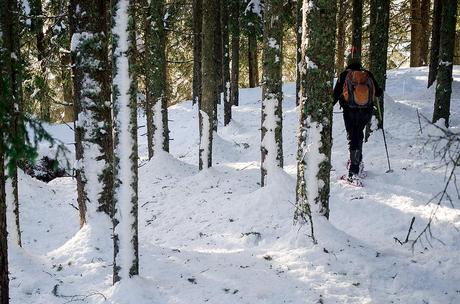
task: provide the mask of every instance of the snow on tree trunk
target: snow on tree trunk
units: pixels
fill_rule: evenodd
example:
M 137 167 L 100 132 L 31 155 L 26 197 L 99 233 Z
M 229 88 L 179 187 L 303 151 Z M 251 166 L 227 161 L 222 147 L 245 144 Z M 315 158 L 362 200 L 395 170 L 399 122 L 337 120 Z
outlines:
M 222 39 L 222 44 L 223 60 L 222 65 L 223 87 L 224 115 L 224 127 L 230 123 L 232 115 L 231 109 L 230 86 L 230 55 L 229 32 L 229 1 L 221 0 L 221 17 Z
M 218 76 L 218 71 L 222 67 L 216 64 L 216 59 L 217 53 L 215 49 L 218 45 L 215 41 L 217 37 L 215 33 L 216 29 L 219 25 L 216 15 L 220 9 L 219 4 L 214 0 L 203 0 L 203 22 L 202 26 L 203 30 L 202 53 L 202 99 L 199 105 L 199 132 L 200 136 L 199 155 L 199 169 L 201 170 L 212 166 L 212 154 L 213 132 L 213 127 L 215 120 L 214 116 L 216 113 L 215 111 L 216 101 L 218 97 L 218 83 L 222 80 Z
M 283 99 L 282 86 L 282 56 L 283 26 L 282 19 L 280 15 L 283 10 L 283 0 L 270 0 L 265 2 L 264 21 L 264 52 L 262 102 L 261 125 L 261 186 L 266 185 L 270 176 L 276 168 L 283 168 L 282 128 L 282 103 Z
M 5 161 L 9 164 L 7 180 L 3 179 L 5 195 L 6 195 L 7 208 L 11 209 L 14 219 L 11 231 L 13 233 L 15 242 L 21 247 L 21 236 L 19 212 L 18 158 L 18 155 L 25 140 L 25 129 L 23 128 L 21 119 L 23 102 L 22 87 L 22 64 L 20 48 L 20 40 L 19 3 L 15 0 L 5 0 L 0 7 L 1 31 L 3 35 L 0 46 L 0 67 L 2 70 L 2 88 L 3 96 L 0 102 L 1 107 L 0 111 L 5 111 L 8 115 L 5 129 L 0 131 L 5 132 L 3 136 L 8 138 L 9 145 L 10 155 L 5 155 Z M 15 157 L 11 156 L 16 153 Z
M 13 194 L 14 190 L 17 191 L 17 180 L 9 178 L 12 185 L 9 192 L 12 196 L 13 201 L 7 202 L 6 189 L 5 163 L 9 163 L 9 173 L 14 172 L 13 176 L 17 176 L 17 164 L 15 160 L 7 159 L 7 152 L 20 154 L 21 142 L 23 139 L 22 129 L 18 129 L 18 114 L 22 101 L 21 87 L 22 83 L 21 66 L 19 47 L 19 20 L 18 16 L 19 8 L 17 0 L 0 1 L 0 113 L 0 304 L 5 304 L 9 303 L 8 251 L 7 224 L 7 205 L 14 205 L 18 206 L 18 202 Z M 20 226 L 15 226 L 16 232 L 20 234 Z M 18 147 L 10 143 L 13 141 L 18 142 Z M 20 131 L 18 135 L 14 131 Z
M 433 8 L 432 35 L 430 53 L 429 73 L 428 78 L 428 88 L 432 85 L 436 79 L 437 75 L 437 70 L 439 62 L 439 56 L 440 36 L 441 30 L 442 8 L 442 0 L 434 0 Z
M 372 72 L 378 85 L 384 90 L 386 82 L 387 62 L 387 55 L 389 32 L 389 24 L 390 0 L 371 0 L 370 7 L 370 35 L 369 58 L 369 68 Z M 383 128 L 384 116 L 384 95 L 379 98 L 376 98 L 376 102 L 379 102 L 381 113 L 375 112 L 378 122 L 378 128 Z M 372 131 L 370 124 L 366 127 L 366 141 Z
M 300 103 L 300 92 L 301 82 L 300 78 L 301 60 L 302 54 L 301 54 L 302 32 L 302 0 L 297 0 L 296 3 L 296 23 L 295 27 L 296 43 L 296 92 L 295 90 L 296 96 L 295 95 L 296 101 L 296 105 L 297 107 Z
M 352 0 L 353 13 L 352 16 L 352 46 L 356 48 L 356 58 L 361 59 L 362 51 L 362 34 L 363 12 L 363 0 Z
M 149 15 L 146 30 L 146 48 L 145 52 L 146 84 L 146 95 L 147 113 L 151 114 L 147 116 L 147 131 L 149 159 L 157 152 L 162 150 L 169 151 L 169 132 L 168 123 L 166 65 L 166 34 L 164 22 L 164 17 L 165 13 L 163 0 L 159 1 L 151 1 L 149 7 Z
M 301 95 L 302 93 L 298 152 L 297 159 L 297 179 L 295 220 L 301 222 L 305 220 L 309 221 L 313 230 L 312 215 L 317 214 L 329 218 L 329 204 L 330 182 L 332 135 L 332 113 L 333 107 L 332 88 L 334 73 L 334 54 L 336 23 L 336 1 L 331 1 L 312 0 L 304 2 L 303 10 L 304 18 L 303 24 L 304 32 L 302 42 L 302 52 Z
M 110 95 L 110 88 L 108 52 L 107 12 L 104 0 L 70 0 L 70 11 L 75 12 L 70 15 L 71 33 L 71 50 L 74 91 L 74 102 L 76 118 L 75 125 L 76 153 L 76 167 L 78 202 L 80 213 L 80 224 L 84 225 L 100 211 L 111 216 L 113 199 L 112 193 L 113 181 L 112 165 L 113 153 L 111 106 Z
M 230 99 L 230 104 L 235 106 L 239 106 L 239 66 L 240 58 L 239 54 L 240 42 L 240 0 L 231 0 L 230 7 L 230 21 L 231 43 L 231 76 Z
M 137 141 L 137 87 L 133 80 L 135 68 L 132 55 L 135 39 L 133 12 L 133 1 L 127 0 L 113 0 L 112 5 L 113 60 L 112 64 L 113 74 L 113 83 L 112 94 L 115 133 L 114 146 L 114 200 L 115 206 L 113 215 L 114 231 L 114 268 L 113 279 L 114 283 L 139 274 L 138 243 L 138 164 Z
M 435 123 L 440 119 L 444 119 L 445 126 L 449 127 L 450 106 L 450 102 L 452 90 L 452 77 L 453 61 L 455 45 L 455 34 L 457 11 L 457 0 L 445 0 L 442 5 L 442 16 L 440 38 L 439 61 L 437 75 L 437 84 L 432 122 Z

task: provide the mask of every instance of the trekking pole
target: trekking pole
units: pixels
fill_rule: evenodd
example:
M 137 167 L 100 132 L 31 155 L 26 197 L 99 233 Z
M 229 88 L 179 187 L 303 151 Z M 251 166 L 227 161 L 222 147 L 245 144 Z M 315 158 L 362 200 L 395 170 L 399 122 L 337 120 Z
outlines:
M 381 112 L 379 99 L 375 98 L 377 106 L 378 114 L 379 112 L 379 117 L 381 124 L 382 133 L 383 133 L 384 144 L 386 152 L 387 160 L 389 169 L 385 172 L 388 173 L 392 173 L 393 171 L 391 168 L 389 156 L 386 139 L 385 133 L 383 125 L 382 113 Z

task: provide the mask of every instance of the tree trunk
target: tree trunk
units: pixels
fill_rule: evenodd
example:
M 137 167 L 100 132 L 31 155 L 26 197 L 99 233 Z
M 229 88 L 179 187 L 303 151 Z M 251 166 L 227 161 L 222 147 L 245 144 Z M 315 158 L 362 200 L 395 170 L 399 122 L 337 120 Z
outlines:
M 24 131 L 22 128 L 18 129 L 17 119 L 22 103 L 22 71 L 20 55 L 19 32 L 20 34 L 18 11 L 19 13 L 19 6 L 17 0 L 0 1 L 0 88 L 0 98 L 1 102 L 0 111 L 0 218 L 0 304 L 9 304 L 8 252 L 7 223 L 7 202 L 5 185 L 5 163 L 8 163 L 11 174 L 11 169 L 17 172 L 17 160 L 9 158 L 5 150 L 6 147 L 5 142 L 11 143 L 14 139 L 18 142 L 18 146 L 9 147 L 19 153 L 22 146 L 23 138 L 23 133 L 17 134 L 14 131 Z M 19 227 L 15 227 L 19 233 Z
M 338 0 L 337 28 L 337 50 L 336 65 L 335 69 L 336 71 L 336 75 L 339 75 L 343 70 L 345 66 L 345 51 L 347 16 L 348 1 Z
M 72 57 L 65 53 L 60 56 L 61 62 L 61 72 L 59 76 L 62 86 L 64 103 L 66 104 L 64 107 L 64 115 L 63 122 L 74 122 L 75 120 L 73 98 L 73 91 L 71 75 L 70 71 L 71 67 L 70 62 L 71 64 L 71 58 Z
M 147 128 L 148 147 L 149 159 L 151 159 L 155 153 L 162 150 L 169 151 L 169 138 L 168 115 L 167 103 L 166 46 L 166 32 L 164 26 L 164 17 L 165 13 L 164 6 L 164 0 L 159 0 L 150 2 L 147 26 L 145 30 L 146 36 L 145 63 L 146 75 L 146 102 L 148 115 Z
M 0 147 L 0 304 L 9 304 L 9 293 L 8 260 L 8 244 L 7 231 L 6 204 L 5 181 L 5 166 L 4 168 L 5 160 L 4 153 L 2 144 Z M 0 131 L 0 142 L 3 142 L 3 131 Z M 0 11 L 2 10 L 6 11 L 4 5 L 0 5 Z M 0 130 L 3 130 L 3 122 L 0 122 Z M 3 28 L 0 28 L 0 30 L 3 34 Z M 4 19 L 4 14 L 0 18 Z M 0 42 L 0 47 L 2 44 Z
M 238 106 L 239 104 L 239 61 L 240 56 L 239 52 L 240 44 L 240 0 L 232 0 L 230 6 L 230 21 L 231 43 L 231 74 L 230 101 L 231 105 Z
M 421 11 L 421 7 L 420 0 L 411 0 L 411 42 L 410 67 L 418 67 L 422 65 L 421 54 L 421 43 L 423 38 L 422 36 Z
M 369 67 L 373 74 L 376 81 L 381 88 L 385 91 L 387 64 L 387 54 L 389 34 L 389 24 L 390 4 L 390 0 L 371 0 L 370 7 L 370 30 Z M 376 98 L 376 102 L 379 102 L 380 112 L 375 112 L 378 122 L 378 127 L 379 129 L 383 128 L 384 116 L 384 95 L 379 98 Z M 370 124 L 366 127 L 366 142 L 372 131 Z
M 34 97 L 39 105 L 40 111 L 40 118 L 45 121 L 50 122 L 51 120 L 51 104 L 48 92 L 49 90 L 46 70 L 46 66 L 44 60 L 46 57 L 46 51 L 44 29 L 44 22 L 42 4 L 42 0 L 30 0 L 31 18 L 31 29 L 35 36 L 37 53 L 37 58 L 40 68 L 38 73 L 34 77 L 35 88 L 39 92 Z
M 193 94 L 193 99 L 192 103 L 195 104 L 201 100 L 201 68 L 202 54 L 201 56 L 202 48 L 202 0 L 193 0 L 193 49 Z
M 432 122 L 434 123 L 443 118 L 447 128 L 449 126 L 450 106 L 450 102 L 452 90 L 452 80 L 453 57 L 455 45 L 455 34 L 457 11 L 457 0 L 447 0 L 443 2 L 440 39 L 439 62 L 437 76 L 437 83 L 436 92 Z
M 302 4 L 303 6 L 302 0 L 296 0 L 296 23 L 295 27 L 296 43 L 296 97 L 295 95 L 296 101 L 296 106 L 300 105 L 300 96 L 301 80 L 300 75 L 302 52 L 301 54 L 302 34 Z
M 429 42 L 430 38 L 430 20 L 431 0 L 421 0 L 421 35 L 420 50 L 421 64 L 424 66 L 428 65 Z
M 218 85 L 218 92 L 221 93 L 223 92 L 223 73 L 222 75 L 223 68 L 222 70 L 223 62 L 223 41 L 222 32 L 223 34 L 222 28 L 221 9 L 220 9 L 222 1 L 226 1 L 228 0 L 216 0 L 219 8 L 215 16 L 217 20 L 217 27 L 215 30 L 215 34 L 216 36 L 215 41 L 216 45 L 215 49 L 216 53 L 216 66 L 220 68 L 218 69 L 217 73 L 217 76 L 219 80 Z M 221 102 L 220 94 L 219 97 L 217 101 L 219 105 Z
M 249 78 L 249 87 L 252 88 L 258 86 L 258 69 L 257 48 L 257 39 L 256 35 L 252 33 L 248 35 L 248 56 Z
M 73 42 L 71 51 L 74 88 L 74 102 L 76 119 L 75 124 L 76 156 L 78 165 L 76 169 L 78 199 L 81 226 L 96 216 L 96 212 L 103 212 L 109 217 L 112 212 L 112 190 L 113 184 L 112 165 L 113 153 L 112 130 L 112 120 L 110 102 L 110 86 L 108 54 L 107 10 L 104 0 L 70 0 L 70 10 L 79 13 L 71 14 L 70 27 Z
M 441 31 L 442 9 L 442 0 L 434 0 L 433 16 L 432 27 L 432 34 L 430 56 L 429 72 L 428 81 L 428 89 L 433 84 L 436 79 L 437 75 L 437 71 L 439 62 L 439 57 L 440 37 Z
M 224 111 L 224 126 L 228 125 L 231 120 L 231 110 L 230 85 L 230 56 L 229 33 L 229 2 L 224 0 L 220 1 L 221 5 L 221 17 L 222 39 L 222 57 L 223 61 L 222 63 L 223 89 Z
M 8 176 L 6 184 L 4 178 L 1 183 L 4 183 L 7 206 L 13 210 L 15 227 L 12 229 L 15 242 L 21 247 L 21 236 L 19 212 L 18 169 L 19 155 L 10 155 L 13 153 L 19 154 L 25 140 L 25 129 L 22 123 L 23 98 L 22 91 L 23 73 L 20 46 L 20 40 L 19 3 L 15 0 L 6 0 L 0 8 L 1 14 L 1 30 L 4 37 L 0 44 L 1 51 L 0 66 L 3 75 L 1 75 L 3 80 L 2 89 L 3 94 L 1 111 L 7 111 L 8 115 L 5 122 L 7 126 L 6 130 L 2 130 L 4 138 L 8 137 L 12 153 L 4 155 L 5 160 L 8 164 Z
M 283 24 L 281 16 L 283 9 L 283 0 L 268 0 L 265 2 L 264 19 L 264 32 L 263 55 L 264 56 L 263 69 L 262 108 L 261 117 L 261 186 L 265 186 L 269 181 L 271 175 L 275 173 L 276 168 L 283 168 L 282 127 L 282 103 L 283 99 L 282 84 L 282 66 Z
M 131 79 L 135 79 L 135 62 L 132 55 L 136 45 L 135 27 L 133 15 L 134 1 L 130 0 L 112 0 L 112 14 L 113 58 L 112 62 L 113 76 L 112 80 L 114 123 L 115 132 L 114 143 L 114 181 L 114 202 L 115 206 L 113 214 L 114 264 L 113 283 L 139 274 L 138 235 L 138 163 L 137 140 L 137 84 Z
M 295 221 L 309 221 L 311 226 L 311 234 L 314 239 L 312 215 L 317 214 L 329 218 L 329 205 L 332 135 L 332 115 L 333 109 L 332 86 L 332 80 L 334 76 L 334 57 L 336 26 L 336 1 L 304 0 L 304 24 L 309 29 L 305 31 L 303 42 L 303 63 L 301 89 L 302 94 L 298 156 L 298 168 L 296 198 L 296 211 L 294 217 Z
M 356 52 L 355 57 L 359 59 L 360 61 L 362 54 L 362 35 L 363 13 L 363 0 L 352 0 L 353 9 L 352 26 L 352 46 L 356 48 Z
M 217 75 L 222 66 L 216 65 L 216 58 L 217 54 L 216 49 L 218 45 L 215 40 L 217 39 L 216 30 L 220 25 L 216 16 L 220 10 L 219 2 L 213 0 L 203 0 L 203 22 L 202 27 L 203 31 L 202 52 L 202 99 L 199 105 L 199 132 L 200 136 L 199 159 L 199 170 L 208 168 L 212 166 L 213 125 L 215 120 L 215 107 L 218 96 L 218 89 L 221 78 Z

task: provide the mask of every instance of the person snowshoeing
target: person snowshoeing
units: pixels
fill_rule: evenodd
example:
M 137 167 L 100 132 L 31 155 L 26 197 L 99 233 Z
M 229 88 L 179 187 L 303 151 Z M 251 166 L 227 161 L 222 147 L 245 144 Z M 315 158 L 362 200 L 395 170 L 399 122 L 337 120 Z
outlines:
M 371 120 L 374 110 L 374 97 L 380 97 L 384 91 L 380 88 L 373 75 L 370 71 L 363 69 L 360 60 L 356 55 L 356 48 L 352 47 L 347 58 L 347 68 L 339 75 L 334 90 L 334 106 L 338 100 L 340 105 L 343 109 L 343 116 L 347 135 L 349 150 L 348 175 L 343 178 L 353 185 L 362 186 L 361 178 L 363 174 L 363 158 L 362 151 L 365 127 Z

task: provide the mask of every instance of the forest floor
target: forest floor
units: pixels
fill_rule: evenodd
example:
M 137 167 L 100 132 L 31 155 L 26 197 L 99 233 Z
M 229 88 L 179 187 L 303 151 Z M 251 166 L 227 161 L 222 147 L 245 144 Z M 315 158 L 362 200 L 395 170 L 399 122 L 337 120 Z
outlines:
M 386 132 L 393 173 L 386 173 L 387 164 L 381 131 L 374 133 L 364 148 L 364 159 L 368 176 L 364 188 L 355 188 L 337 180 L 346 171 L 347 147 L 341 109 L 337 106 L 334 110 L 333 142 L 330 207 L 330 222 L 316 219 L 315 228 L 318 244 L 314 246 L 308 237 L 309 227 L 293 227 L 298 116 L 294 101 L 295 85 L 286 83 L 283 122 L 285 170 L 274 177 L 276 184 L 260 189 L 260 88 L 240 90 L 240 107 L 233 108 L 234 119 L 228 127 L 220 126 L 214 142 L 214 168 L 198 172 L 198 133 L 197 108 L 189 101 L 170 107 L 171 154 L 164 153 L 147 162 L 145 127 L 139 129 L 140 170 L 139 192 L 140 276 L 112 287 L 112 242 L 109 230 L 93 224 L 79 230 L 75 179 L 60 178 L 46 184 L 23 175 L 20 182 L 23 250 L 10 241 L 11 304 L 37 303 L 50 304 L 76 303 L 160 304 L 167 303 L 187 304 L 210 303 L 222 304 L 291 303 L 418 303 L 460 304 L 460 202 L 453 187 L 449 188 L 454 206 L 443 200 L 432 226 L 433 238 L 424 238 L 412 249 L 410 244 L 400 245 L 393 238 L 405 239 L 412 217 L 416 219 L 410 239 L 415 238 L 427 222 L 437 201 L 427 202 L 445 186 L 445 169 L 433 154 L 433 148 L 426 140 L 437 131 L 422 119 L 420 131 L 416 110 L 431 118 L 435 87 L 426 90 L 427 68 L 390 70 L 388 77 L 385 113 Z M 455 67 L 451 126 L 458 131 L 460 124 L 460 67 Z M 53 134 L 67 143 L 73 142 L 73 132 L 65 125 L 55 125 L 49 127 Z M 44 144 L 40 153 L 52 153 Z

